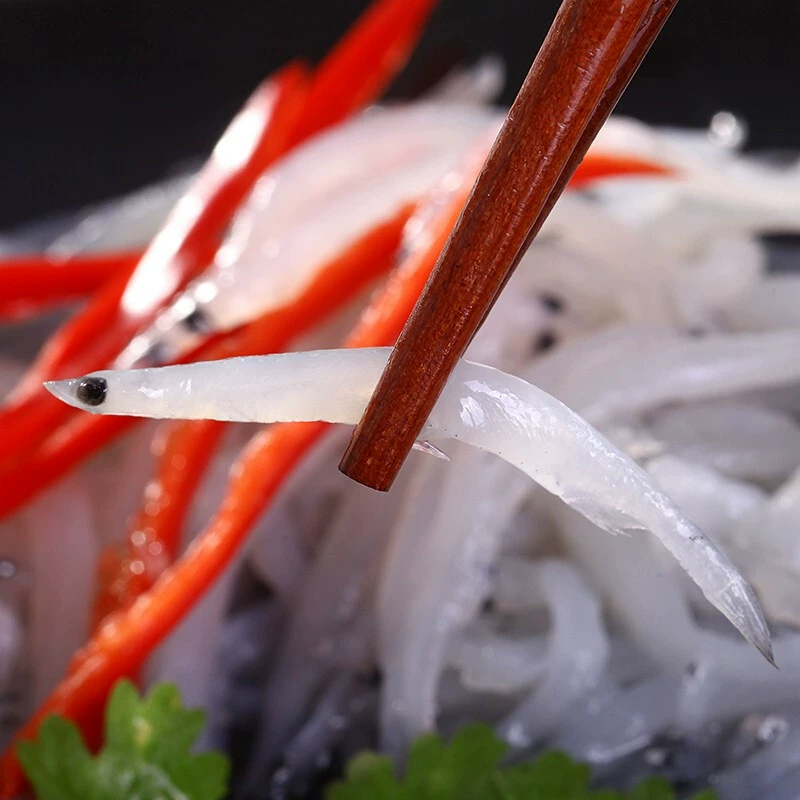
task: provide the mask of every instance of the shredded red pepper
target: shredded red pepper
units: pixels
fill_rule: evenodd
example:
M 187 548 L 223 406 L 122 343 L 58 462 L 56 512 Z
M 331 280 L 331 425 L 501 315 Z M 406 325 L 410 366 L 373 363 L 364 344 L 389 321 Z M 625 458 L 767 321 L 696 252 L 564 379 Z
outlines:
M 649 176 L 665 177 L 673 174 L 673 170 L 663 165 L 650 161 L 633 157 L 600 152 L 590 152 L 583 161 L 571 179 L 570 184 L 571 188 L 582 188 L 587 185 L 607 177 L 636 176 L 644 177 Z
M 46 311 L 56 306 L 78 301 L 94 293 L 122 273 L 130 273 L 143 254 L 139 249 L 129 251 L 93 253 L 67 257 L 44 255 L 30 255 L 5 258 L 0 261 L 0 321 L 18 321 Z

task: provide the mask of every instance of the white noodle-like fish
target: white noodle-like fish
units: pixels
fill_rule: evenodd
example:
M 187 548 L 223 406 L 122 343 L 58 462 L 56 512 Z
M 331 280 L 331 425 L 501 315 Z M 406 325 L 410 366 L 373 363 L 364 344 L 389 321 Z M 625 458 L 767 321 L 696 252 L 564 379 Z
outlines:
M 432 459 L 416 468 L 398 525 L 393 531 L 381 575 L 377 604 L 379 656 L 383 674 L 380 731 L 381 748 L 400 761 L 417 735 L 434 728 L 444 709 L 438 696 L 450 639 L 479 612 L 481 603 L 490 596 L 492 567 L 506 526 L 528 491 L 529 483 L 508 464 L 453 441 L 448 465 Z
M 757 404 L 733 400 L 723 400 L 669 407 L 656 414 L 650 426 L 651 433 L 664 445 L 667 452 L 708 467 L 732 478 L 773 486 L 785 480 L 800 463 L 800 426 L 787 414 Z
M 127 195 L 82 210 L 74 217 L 75 223 L 46 247 L 47 251 L 55 255 L 70 256 L 80 253 L 147 246 L 156 234 L 171 210 L 188 189 L 194 177 L 193 173 L 188 173 L 151 185 Z
M 699 624 L 677 578 L 654 559 L 647 541 L 602 536 L 591 524 L 567 507 L 557 508 L 558 523 L 572 557 L 612 607 L 625 632 L 632 637 L 637 647 L 663 669 L 674 674 L 694 671 L 692 697 L 680 700 L 680 721 L 692 728 L 723 718 L 731 718 L 761 708 L 779 708 L 796 700 L 800 683 L 800 635 L 786 631 L 775 640 L 775 651 L 782 670 L 769 670 L 753 649 L 722 631 Z
M 800 577 L 800 547 L 797 540 L 797 532 L 800 527 L 800 468 L 784 483 L 766 503 L 755 509 L 732 532 L 734 543 L 749 555 L 748 566 L 753 581 L 761 593 L 765 607 L 772 618 L 796 627 L 800 624 L 800 595 L 797 590 Z
M 529 689 L 541 678 L 546 666 L 547 644 L 544 636 L 511 637 L 497 632 L 485 621 L 478 619 L 449 641 L 447 656 L 447 664 L 459 671 L 462 685 L 469 690 L 502 693 L 513 693 Z
M 521 379 L 484 366 L 463 361 L 459 363 L 422 432 L 424 438 L 455 438 L 497 455 L 518 468 L 602 528 L 615 534 L 643 528 L 655 534 L 703 591 L 706 596 L 768 660 L 772 660 L 769 631 L 752 588 L 723 553 L 660 491 L 650 476 L 583 419 L 553 397 Z M 357 350 L 322 351 L 244 358 L 155 369 L 98 372 L 86 377 L 48 383 L 47 388 L 65 403 L 97 413 L 157 417 L 260 422 L 320 420 L 354 425 L 360 419 L 390 353 L 389 347 Z
M 768 498 L 762 490 L 753 485 L 733 480 L 702 464 L 672 455 L 663 455 L 649 461 L 646 466 L 647 470 L 657 483 L 704 532 L 716 542 L 727 548 L 743 544 L 733 539 L 732 535 L 735 527 L 742 520 L 763 505 Z
M 587 695 L 601 680 L 606 668 L 610 652 L 608 637 L 602 623 L 602 607 L 598 599 L 575 568 L 562 560 L 553 559 L 531 562 L 519 559 L 515 567 L 518 573 L 524 570 L 524 578 L 533 589 L 528 598 L 533 609 L 543 603 L 548 609 L 550 620 L 546 666 L 541 682 L 500 723 L 499 732 L 515 749 L 527 748 L 553 730 L 567 709 Z
M 720 318 L 726 319 L 725 310 L 754 292 L 764 279 L 768 260 L 766 247 L 759 241 L 742 234 L 730 233 L 723 236 L 713 237 L 698 247 L 699 252 L 690 259 L 680 264 L 673 278 L 673 285 L 667 290 L 672 296 L 680 321 L 689 328 L 704 329 L 718 324 Z M 774 324 L 774 328 L 787 327 Z
M 20 516 L 29 542 L 31 559 L 30 572 L 36 591 L 32 593 L 28 613 L 33 671 L 29 677 L 35 702 L 41 702 L 53 688 L 66 670 L 72 656 L 84 639 L 89 626 L 94 569 L 99 549 L 92 519 L 89 497 L 78 476 L 73 474 L 44 493 L 25 509 Z
M 503 59 L 497 55 L 489 54 L 482 57 L 469 67 L 457 67 L 449 72 L 435 85 L 424 94 L 425 102 L 482 105 L 496 102 L 505 87 L 506 69 Z
M 800 276 L 793 274 L 778 274 L 767 276 L 750 288 L 746 294 L 741 295 L 737 303 L 727 309 L 724 316 L 726 323 L 736 330 L 773 330 L 783 328 L 796 329 L 800 328 Z
M 374 109 L 314 138 L 280 161 L 260 178 L 248 200 L 236 215 L 229 234 L 210 268 L 176 297 L 147 330 L 134 339 L 115 365 L 122 368 L 167 363 L 191 351 L 210 333 L 230 330 L 278 307 L 300 294 L 323 266 L 377 225 L 388 222 L 405 206 L 418 200 L 456 167 L 466 152 L 476 145 L 487 146 L 502 121 L 497 112 L 479 108 L 421 103 L 408 106 Z
M 720 147 L 705 133 L 653 129 L 634 120 L 616 117 L 606 123 L 594 143 L 595 151 L 639 156 L 675 169 L 677 175 L 630 181 L 609 180 L 593 187 L 595 195 L 611 215 L 646 234 L 659 244 L 686 255 L 710 235 L 735 231 L 766 232 L 797 231 L 800 218 L 800 171 L 796 163 L 787 169 L 773 169 L 729 147 Z
M 11 608 L 0 599 L 0 690 L 4 696 L 9 692 L 9 685 L 13 677 L 14 668 L 19 657 L 24 637 L 23 629 L 17 616 Z
M 385 546 L 398 497 L 382 495 L 356 486 L 355 491 L 345 495 L 333 512 L 329 531 L 308 574 L 299 579 L 297 593 L 290 606 L 285 636 L 270 677 L 264 703 L 265 719 L 269 720 L 266 735 L 254 744 L 260 755 L 257 763 L 270 763 L 303 724 L 303 717 L 333 672 L 344 667 L 353 669 L 369 660 L 368 654 L 373 645 L 373 632 L 364 625 L 364 607 L 371 592 L 380 555 Z
M 699 338 L 689 337 L 676 330 L 643 325 L 627 325 L 613 328 L 562 348 L 536 365 L 531 375 L 536 382 L 575 408 L 593 424 L 602 427 L 614 421 L 627 419 L 673 403 L 714 399 L 751 391 L 783 386 L 800 381 L 800 332 L 791 330 L 741 334 L 711 334 Z
M 667 672 L 622 686 L 615 684 L 603 685 L 579 705 L 555 740 L 555 747 L 568 753 L 574 758 L 600 766 L 613 763 L 620 758 L 636 752 L 662 732 L 675 725 L 677 714 L 677 703 L 681 677 L 671 672 Z

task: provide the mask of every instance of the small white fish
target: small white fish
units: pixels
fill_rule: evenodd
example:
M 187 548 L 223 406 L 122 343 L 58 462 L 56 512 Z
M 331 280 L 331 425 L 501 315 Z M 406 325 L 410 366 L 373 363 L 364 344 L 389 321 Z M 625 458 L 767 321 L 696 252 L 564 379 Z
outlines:
M 392 219 L 405 206 L 420 199 L 456 167 L 467 152 L 498 129 L 503 119 L 496 111 L 482 108 L 420 103 L 404 106 L 372 109 L 309 140 L 265 172 L 233 220 L 230 232 L 208 270 L 183 290 L 146 330 L 136 336 L 114 365 L 120 368 L 157 365 L 174 361 L 198 346 L 209 333 L 228 331 L 278 307 L 300 294 L 321 268 L 371 229 Z
M 649 529 L 673 555 L 708 598 L 763 655 L 772 663 L 771 637 L 753 589 L 724 554 L 659 489 L 649 475 L 583 419 L 555 398 L 521 379 L 488 367 L 462 360 L 456 368 L 422 432 L 423 439 L 455 438 L 501 457 L 602 528 L 613 533 Z M 98 372 L 85 377 L 44 384 L 56 397 L 71 405 L 95 413 L 165 418 L 206 419 L 257 423 L 311 421 L 353 424 L 359 421 L 389 356 L 390 348 L 306 352 L 242 358 L 140 370 Z

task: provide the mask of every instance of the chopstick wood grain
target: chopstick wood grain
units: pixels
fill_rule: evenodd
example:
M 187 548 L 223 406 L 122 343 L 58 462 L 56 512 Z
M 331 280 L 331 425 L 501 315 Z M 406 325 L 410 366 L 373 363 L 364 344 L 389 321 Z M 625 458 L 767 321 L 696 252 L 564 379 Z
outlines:
M 677 0 L 564 0 L 562 5 L 482 169 L 463 212 L 399 340 L 339 468 L 352 479 L 378 490 L 388 490 L 455 366 L 635 72 Z

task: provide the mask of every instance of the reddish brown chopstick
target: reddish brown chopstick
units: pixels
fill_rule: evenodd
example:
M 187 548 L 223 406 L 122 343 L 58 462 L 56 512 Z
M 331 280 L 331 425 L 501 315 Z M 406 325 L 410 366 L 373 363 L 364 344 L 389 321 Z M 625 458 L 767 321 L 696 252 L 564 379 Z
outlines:
M 400 338 L 339 468 L 352 479 L 378 490 L 388 490 L 455 366 L 599 130 L 610 113 L 675 5 L 676 0 L 565 0 L 495 142 L 465 208 Z
M 507 274 L 500 291 L 504 288 L 516 267 L 537 234 L 594 140 L 663 27 L 676 4 L 678 0 L 653 0 L 653 1 L 618 68 L 602 97 L 584 132 L 530 232 L 522 248 Z M 494 300 L 484 314 L 484 320 L 494 304 Z M 500 295 L 498 291 L 494 299 Z

